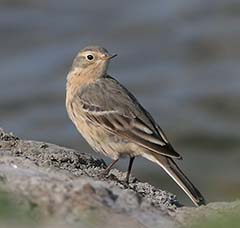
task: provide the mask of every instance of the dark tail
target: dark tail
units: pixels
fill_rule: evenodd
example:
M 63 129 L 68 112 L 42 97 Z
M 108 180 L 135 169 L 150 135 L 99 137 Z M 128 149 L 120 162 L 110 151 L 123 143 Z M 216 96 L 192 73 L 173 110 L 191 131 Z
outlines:
M 168 174 L 181 188 L 189 197 L 196 206 L 206 205 L 205 204 L 205 202 L 204 198 L 198 190 L 190 181 L 180 169 L 177 165 L 173 160 L 172 158 L 168 158 L 164 156 L 160 156 L 155 154 L 151 156 L 145 156 L 145 157 L 161 166 Z

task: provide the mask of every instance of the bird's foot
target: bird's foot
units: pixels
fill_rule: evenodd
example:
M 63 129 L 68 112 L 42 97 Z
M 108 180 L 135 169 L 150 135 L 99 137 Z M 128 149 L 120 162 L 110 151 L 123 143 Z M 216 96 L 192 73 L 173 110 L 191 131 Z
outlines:
M 106 169 L 102 171 L 96 176 L 100 179 L 105 179 L 108 174 L 109 174 L 109 170 Z
M 129 177 L 130 179 L 129 175 L 126 175 L 125 179 L 121 182 L 126 183 L 124 184 L 129 185 Z
M 106 177 L 107 176 L 114 165 L 119 159 L 118 157 L 117 159 L 113 160 L 111 164 L 104 170 L 99 173 L 98 176 L 101 180 L 102 179 Z

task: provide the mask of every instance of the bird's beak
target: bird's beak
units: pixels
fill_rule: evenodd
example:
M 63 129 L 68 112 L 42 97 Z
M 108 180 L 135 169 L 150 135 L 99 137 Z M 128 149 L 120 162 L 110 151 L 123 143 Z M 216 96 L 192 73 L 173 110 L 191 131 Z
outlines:
M 117 56 L 117 54 L 112 54 L 114 55 L 110 55 L 102 57 L 102 59 L 107 60 L 109 60 Z

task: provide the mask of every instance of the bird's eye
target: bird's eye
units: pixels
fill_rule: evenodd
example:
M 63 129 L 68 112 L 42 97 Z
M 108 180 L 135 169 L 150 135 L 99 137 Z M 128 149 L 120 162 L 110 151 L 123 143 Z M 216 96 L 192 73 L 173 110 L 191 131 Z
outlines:
M 89 60 L 93 60 L 94 58 L 94 56 L 92 55 L 87 55 L 87 59 Z

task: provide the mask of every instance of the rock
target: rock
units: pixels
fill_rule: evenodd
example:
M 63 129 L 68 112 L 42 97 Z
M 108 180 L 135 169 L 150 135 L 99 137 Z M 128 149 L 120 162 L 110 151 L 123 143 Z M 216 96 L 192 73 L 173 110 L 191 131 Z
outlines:
M 176 198 L 173 194 L 162 191 L 146 183 L 142 183 L 132 177 L 133 182 L 127 185 L 122 181 L 126 175 L 115 169 L 104 179 L 99 179 L 98 175 L 106 166 L 103 160 L 96 159 L 89 155 L 73 150 L 57 146 L 52 144 L 33 141 L 21 140 L 13 135 L 0 130 L 0 179 L 2 183 L 2 190 L 19 195 L 28 201 L 30 205 L 34 205 L 46 216 L 54 216 L 60 218 L 66 223 L 75 224 L 82 220 L 86 221 L 90 215 L 91 220 L 86 223 L 91 223 L 93 219 L 98 225 L 102 223 L 105 227 L 110 227 L 114 224 L 120 227 L 147 227 L 164 223 L 170 227 L 175 223 L 169 213 L 176 210 Z
M 96 159 L 87 154 L 48 143 L 32 141 L 22 140 L 10 133 L 7 133 L 0 129 L 0 173 L 1 191 L 11 193 L 13 198 L 17 197 L 16 204 L 25 205 L 30 212 L 35 211 L 45 221 L 40 227 L 64 227 L 68 224 L 74 227 L 112 227 L 113 225 L 117 227 L 160 227 L 171 228 L 189 224 L 200 215 L 206 216 L 219 209 L 225 207 L 219 203 L 215 209 L 212 203 L 208 206 L 197 208 L 191 208 L 187 207 L 177 208 L 180 204 L 174 195 L 156 188 L 147 183 L 143 183 L 132 177 L 129 185 L 123 182 L 125 174 L 115 169 L 104 179 L 99 179 L 98 175 L 106 166 L 103 160 Z

